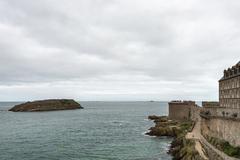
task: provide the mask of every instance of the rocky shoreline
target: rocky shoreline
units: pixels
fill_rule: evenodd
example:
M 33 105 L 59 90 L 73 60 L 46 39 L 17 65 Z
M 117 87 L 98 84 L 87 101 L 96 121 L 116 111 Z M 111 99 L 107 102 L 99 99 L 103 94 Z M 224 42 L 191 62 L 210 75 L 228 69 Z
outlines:
M 166 116 L 158 116 L 152 115 L 154 116 L 149 116 L 148 119 L 154 121 L 155 125 L 155 126 L 150 128 L 148 133 L 146 133 L 147 135 L 160 137 L 165 136 L 174 138 L 172 142 L 168 153 L 172 155 L 173 156 L 173 160 L 190 160 L 188 159 L 195 160 L 202 160 L 202 158 L 196 150 L 195 147 L 195 142 L 194 140 L 186 139 L 186 134 L 190 131 L 191 131 L 194 125 L 194 121 L 179 121 L 171 120 Z
M 21 104 L 15 106 L 8 111 L 17 112 L 33 112 L 50 111 L 65 110 L 82 109 L 84 108 L 81 105 L 75 101 L 71 99 L 52 99 L 48 100 L 44 100 L 38 101 L 28 102 Z

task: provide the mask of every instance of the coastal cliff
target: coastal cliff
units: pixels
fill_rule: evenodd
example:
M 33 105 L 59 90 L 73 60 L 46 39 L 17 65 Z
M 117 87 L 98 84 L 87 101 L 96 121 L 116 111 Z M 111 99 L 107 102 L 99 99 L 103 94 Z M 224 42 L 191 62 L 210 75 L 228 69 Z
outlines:
M 21 104 L 15 106 L 8 111 L 19 112 L 32 112 L 49 111 L 64 110 L 81 109 L 83 108 L 80 104 L 75 101 L 71 99 L 52 99 L 48 100 L 42 100 L 38 101 L 28 102 Z
M 194 125 L 194 122 L 190 121 L 182 121 L 170 120 L 168 117 L 164 116 L 148 116 L 149 119 L 154 121 L 155 125 L 155 126 L 150 128 L 148 133 L 146 133 L 147 135 L 160 137 L 162 136 L 173 137 L 174 139 L 171 144 L 171 146 L 169 152 L 173 157 L 173 160 L 203 160 L 203 159 L 195 148 L 195 141 L 190 139 L 186 139 L 186 134 L 190 131 L 191 131 Z

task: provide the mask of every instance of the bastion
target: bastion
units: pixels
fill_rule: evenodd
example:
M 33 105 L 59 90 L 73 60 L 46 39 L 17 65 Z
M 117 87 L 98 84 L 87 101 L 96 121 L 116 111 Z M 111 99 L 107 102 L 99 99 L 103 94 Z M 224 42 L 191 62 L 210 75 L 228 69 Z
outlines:
M 192 120 L 196 120 L 198 116 L 199 112 L 198 112 L 200 108 L 199 107 L 194 101 L 182 101 L 177 100 L 169 102 L 169 119 L 176 120 L 187 121 Z

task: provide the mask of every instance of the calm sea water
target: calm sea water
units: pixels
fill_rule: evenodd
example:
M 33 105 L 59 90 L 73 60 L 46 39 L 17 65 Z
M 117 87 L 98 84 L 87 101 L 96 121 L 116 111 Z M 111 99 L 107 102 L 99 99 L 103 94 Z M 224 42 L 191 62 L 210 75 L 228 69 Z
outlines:
M 163 115 L 167 115 L 167 103 L 163 102 L 81 102 L 81 105 L 86 108 L 82 110 L 59 111 L 49 112 L 25 113 L 18 113 L 8 112 L 7 110 L 17 103 L 8 103 L 0 102 L 0 160 L 167 160 L 172 158 L 166 154 L 172 139 L 166 138 L 160 138 L 145 136 L 144 132 L 154 124 L 147 120 L 147 116 L 152 114 Z

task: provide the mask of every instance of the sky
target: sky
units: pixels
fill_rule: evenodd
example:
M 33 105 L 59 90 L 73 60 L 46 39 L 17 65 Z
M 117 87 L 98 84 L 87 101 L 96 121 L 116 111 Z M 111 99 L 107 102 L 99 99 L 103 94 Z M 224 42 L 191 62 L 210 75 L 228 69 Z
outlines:
M 223 70 L 237 63 L 240 59 L 240 0 L 152 0 L 81 0 L 0 0 L 0 101 L 22 101 L 55 98 L 71 98 L 84 101 L 120 101 L 129 100 L 133 101 L 162 100 L 166 101 L 179 99 L 190 100 L 218 100 L 218 81 L 222 76 Z

